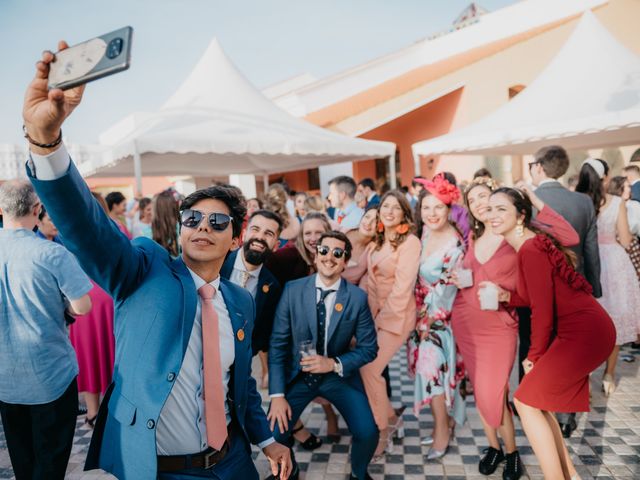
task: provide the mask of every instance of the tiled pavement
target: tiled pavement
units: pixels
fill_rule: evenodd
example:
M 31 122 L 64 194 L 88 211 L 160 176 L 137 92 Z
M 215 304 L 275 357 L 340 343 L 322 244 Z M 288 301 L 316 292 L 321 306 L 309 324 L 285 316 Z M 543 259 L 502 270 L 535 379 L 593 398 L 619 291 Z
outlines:
M 600 392 L 601 369 L 592 375 L 592 412 L 579 416 L 579 426 L 569 443 L 572 455 L 582 479 L 612 479 L 628 480 L 640 478 L 640 373 L 640 354 L 635 363 L 620 362 L 618 370 L 619 384 L 614 395 L 607 400 Z M 476 480 L 488 478 L 478 474 L 477 464 L 481 450 L 488 445 L 471 398 L 468 404 L 468 424 L 457 430 L 448 455 L 440 461 L 427 463 L 423 460 L 428 448 L 420 446 L 420 438 L 430 433 L 432 422 L 429 412 L 424 412 L 418 420 L 407 410 L 404 416 L 406 436 L 402 441 L 395 440 L 395 450 L 384 461 L 370 466 L 370 472 L 375 479 L 421 479 Z M 298 447 L 296 456 L 303 470 L 301 477 L 308 480 L 327 479 L 346 479 L 350 471 L 349 458 L 349 438 L 345 423 L 340 419 L 342 438 L 339 444 L 325 444 L 314 452 L 306 452 Z M 91 434 L 79 418 L 76 436 L 67 475 L 68 479 L 108 479 L 114 477 L 98 472 L 83 472 L 82 467 Z M 394 403 L 410 405 L 412 398 L 412 382 L 406 375 L 406 362 L 403 354 L 399 354 L 392 363 L 391 372 Z M 517 442 L 530 479 L 542 479 L 541 472 L 517 420 Z M 315 406 L 305 412 L 303 419 L 310 430 L 322 436 L 327 432 L 321 407 Z M 0 425 L 0 478 L 13 478 L 3 433 Z M 264 456 L 256 451 L 253 455 L 262 478 L 267 475 L 268 466 Z M 500 469 L 490 479 L 501 479 Z

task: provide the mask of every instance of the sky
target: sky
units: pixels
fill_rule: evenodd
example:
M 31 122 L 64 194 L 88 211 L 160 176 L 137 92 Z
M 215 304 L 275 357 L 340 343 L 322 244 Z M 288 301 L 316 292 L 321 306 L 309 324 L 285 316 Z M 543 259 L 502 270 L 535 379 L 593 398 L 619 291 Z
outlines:
M 35 63 L 45 49 L 55 50 L 58 39 L 64 39 L 72 45 L 128 25 L 134 28 L 131 67 L 128 71 L 88 84 L 82 103 L 64 125 L 65 138 L 72 143 L 97 143 L 99 134 L 133 111 L 156 111 L 189 74 L 213 37 L 217 37 L 223 49 L 244 75 L 258 88 L 263 88 L 303 73 L 322 78 L 403 48 L 430 35 L 447 29 L 471 0 L 104 0 L 0 0 L 0 43 L 3 47 L 0 74 L 0 143 L 22 143 L 21 112 L 24 90 L 33 76 Z M 516 0 L 481 0 L 478 4 L 490 11 L 515 3 Z

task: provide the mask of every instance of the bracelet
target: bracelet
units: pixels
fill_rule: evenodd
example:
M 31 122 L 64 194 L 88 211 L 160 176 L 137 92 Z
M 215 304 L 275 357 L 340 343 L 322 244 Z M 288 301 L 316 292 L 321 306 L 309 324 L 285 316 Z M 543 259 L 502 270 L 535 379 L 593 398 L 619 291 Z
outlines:
M 24 136 L 28 141 L 30 143 L 40 148 L 47 149 L 55 147 L 62 142 L 62 131 L 60 128 L 60 133 L 57 139 L 51 143 L 45 144 L 40 143 L 31 138 L 28 133 L 25 125 L 23 123 L 23 128 Z

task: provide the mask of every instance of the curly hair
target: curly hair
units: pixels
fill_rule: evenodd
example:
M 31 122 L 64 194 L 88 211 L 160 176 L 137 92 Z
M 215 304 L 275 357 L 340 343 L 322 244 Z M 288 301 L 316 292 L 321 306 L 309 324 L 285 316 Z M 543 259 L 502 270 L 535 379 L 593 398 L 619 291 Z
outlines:
M 264 198 L 264 209 L 272 211 L 280 216 L 283 220 L 283 229 L 288 227 L 290 220 L 289 213 L 286 206 L 288 198 L 288 195 L 286 190 L 282 184 L 277 183 L 269 186 Z
M 401 233 L 399 231 L 394 238 L 390 242 L 391 248 L 395 251 L 406 239 L 410 235 L 414 233 L 415 229 L 415 225 L 413 220 L 413 216 L 410 205 L 403 193 L 397 190 L 391 190 L 384 194 L 379 204 L 378 215 L 386 199 L 392 197 L 397 200 L 403 212 L 403 218 L 400 225 L 407 225 L 407 230 Z M 376 244 L 376 250 L 380 250 L 385 242 L 385 228 L 380 221 L 374 241 Z

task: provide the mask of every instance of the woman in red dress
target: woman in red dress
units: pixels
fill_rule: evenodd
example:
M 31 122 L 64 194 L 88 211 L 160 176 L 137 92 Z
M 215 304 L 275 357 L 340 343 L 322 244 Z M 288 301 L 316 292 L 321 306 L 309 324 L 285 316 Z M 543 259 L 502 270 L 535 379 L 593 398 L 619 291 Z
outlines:
M 479 472 L 485 475 L 493 474 L 504 460 L 503 480 L 516 480 L 522 476 L 523 470 L 517 447 L 513 417 L 508 405 L 509 389 L 509 379 L 516 356 L 518 336 L 518 320 L 513 307 L 501 304 L 497 310 L 482 310 L 478 295 L 485 281 L 497 284 L 507 291 L 515 291 L 517 282 L 517 253 L 501 236 L 493 232 L 489 225 L 488 212 L 490 195 L 498 187 L 492 179 L 475 179 L 465 191 L 464 198 L 470 214 L 472 233 L 469 238 L 469 245 L 461 268 L 471 270 L 473 275 L 473 284 L 466 288 L 460 288 L 452 309 L 451 320 L 453 332 L 474 389 L 476 405 L 489 445 L 479 463 Z M 533 194 L 531 198 L 538 213 L 536 222 L 547 227 L 566 246 L 576 245 L 580 239 L 573 228 L 558 214 Z M 460 287 L 455 270 L 452 278 Z M 501 446 L 500 438 L 504 445 L 504 452 Z
M 527 195 L 516 189 L 500 188 L 490 196 L 489 217 L 493 232 L 501 235 L 517 251 L 518 267 L 517 294 L 512 295 L 506 290 L 499 290 L 499 301 L 528 305 L 532 310 L 531 348 L 523 364 L 525 376 L 515 394 L 515 403 L 526 434 L 539 461 L 545 478 L 550 479 L 578 479 L 577 473 L 564 443 L 554 412 L 589 412 L 589 374 L 607 359 L 615 345 L 616 333 L 611 318 L 591 295 L 590 285 L 574 268 L 575 257 L 555 239 L 531 225 L 532 205 Z

